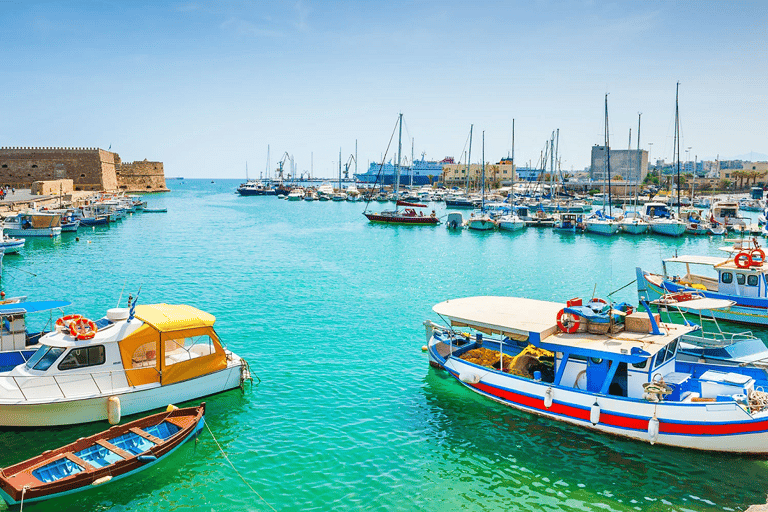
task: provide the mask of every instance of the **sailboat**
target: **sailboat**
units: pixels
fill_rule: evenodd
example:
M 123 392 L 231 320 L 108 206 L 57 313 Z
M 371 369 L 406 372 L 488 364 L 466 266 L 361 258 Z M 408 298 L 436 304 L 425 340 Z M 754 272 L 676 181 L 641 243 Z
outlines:
M 506 213 L 497 219 L 497 225 L 500 230 L 507 231 L 517 231 L 526 227 L 527 225 L 526 221 L 521 218 L 522 212 L 523 211 L 527 212 L 527 208 L 514 205 L 515 189 L 515 177 L 514 154 L 514 125 L 514 118 L 512 121 L 512 170 L 512 185 L 509 196 L 510 206 L 510 211 Z
M 611 185 L 609 135 L 607 99 L 607 93 L 605 99 L 605 129 L 606 165 L 608 181 L 608 202 L 609 214 L 605 216 L 605 204 L 602 211 L 598 211 L 593 215 L 584 220 L 586 230 L 593 233 L 610 236 L 615 234 L 619 229 L 619 224 L 611 215 L 612 206 L 611 203 Z
M 641 114 L 639 114 L 638 121 L 637 145 L 638 159 L 637 177 L 635 178 L 634 211 L 625 211 L 623 218 L 619 221 L 621 231 L 628 234 L 644 234 L 649 230 L 650 226 L 642 217 L 638 210 L 637 212 L 638 184 L 641 173 L 640 132 L 640 126 Z
M 485 210 L 485 171 L 484 148 L 484 131 L 483 134 L 483 145 L 482 156 L 483 160 L 482 165 L 482 197 L 481 208 L 479 212 L 473 212 L 467 222 L 467 228 L 469 229 L 483 231 L 493 230 L 496 228 L 496 224 L 490 215 Z M 471 143 L 470 145 L 470 156 L 471 154 Z
M 366 209 L 362 214 L 372 223 L 412 225 L 437 225 L 440 221 L 433 210 L 430 215 L 426 215 L 421 211 L 417 212 L 414 206 L 408 208 L 383 211 L 376 213 L 366 211 L 370 200 L 366 203 Z M 399 198 L 400 169 L 402 152 L 402 112 L 398 117 L 399 129 L 398 158 L 395 170 L 394 193 L 395 198 Z
M 679 86 L 678 81 L 676 91 L 675 126 L 675 154 L 677 161 L 677 189 L 678 194 L 677 207 L 677 216 L 664 203 L 646 203 L 646 219 L 649 224 L 652 232 L 669 236 L 681 236 L 686 230 L 686 223 L 679 219 L 680 209 L 680 171 L 679 148 L 679 110 L 678 106 Z

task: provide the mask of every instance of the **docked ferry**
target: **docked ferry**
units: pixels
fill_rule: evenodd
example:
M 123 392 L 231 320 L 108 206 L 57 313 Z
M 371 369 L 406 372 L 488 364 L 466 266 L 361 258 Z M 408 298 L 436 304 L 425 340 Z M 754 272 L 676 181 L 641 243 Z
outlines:
M 432 182 L 440 179 L 442 175 L 443 165 L 455 163 L 453 157 L 447 157 L 440 161 L 435 161 L 427 160 L 426 160 L 423 154 L 421 160 L 415 160 L 412 166 L 401 166 L 399 171 L 400 173 L 400 185 L 407 185 L 411 184 L 411 178 L 414 186 L 430 185 Z M 396 172 L 396 167 L 393 163 L 389 162 L 383 164 L 372 161 L 367 172 L 354 174 L 356 181 L 367 184 L 379 183 L 384 186 L 393 185 Z

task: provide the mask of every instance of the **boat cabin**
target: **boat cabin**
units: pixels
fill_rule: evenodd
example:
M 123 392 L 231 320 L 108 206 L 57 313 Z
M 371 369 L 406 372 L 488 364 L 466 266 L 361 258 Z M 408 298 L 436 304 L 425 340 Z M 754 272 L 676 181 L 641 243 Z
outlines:
M 715 399 L 721 395 L 741 395 L 755 383 L 751 377 L 710 370 L 697 376 L 677 370 L 676 356 L 680 339 L 685 335 L 698 330 L 698 326 L 661 323 L 657 314 L 651 315 L 645 312 L 623 313 L 599 300 L 597 308 L 592 302 L 584 306 L 509 297 L 471 297 L 442 302 L 432 309 L 442 317 L 450 321 L 451 327 L 440 330 L 436 324 L 426 323 L 444 356 L 465 359 L 487 370 L 490 362 L 491 371 L 505 373 L 559 387 L 583 390 L 590 393 L 648 400 L 684 401 L 696 398 Z M 664 385 L 667 392 L 653 398 L 653 385 Z M 479 348 L 496 353 L 495 361 L 477 353 Z M 577 317 L 576 324 L 563 324 L 563 315 Z M 470 328 L 474 333 L 459 333 L 453 328 Z
M 644 216 L 648 218 L 673 218 L 673 214 L 671 208 L 667 204 L 659 202 L 650 202 L 644 204 Z
M 738 266 L 745 263 L 741 261 L 737 264 L 735 258 L 684 255 L 663 260 L 663 275 L 665 280 L 677 286 L 669 287 L 669 291 L 677 291 L 677 287 L 683 287 L 718 293 L 723 295 L 752 298 L 768 298 L 768 268 L 761 265 Z M 670 273 L 667 264 L 685 264 L 685 271 L 678 273 Z M 712 269 L 706 273 L 702 271 L 696 272 L 690 268 L 693 265 Z
M 728 225 L 746 225 L 746 221 L 739 212 L 739 203 L 735 201 L 721 201 L 716 203 L 711 207 L 712 216 L 716 221 Z

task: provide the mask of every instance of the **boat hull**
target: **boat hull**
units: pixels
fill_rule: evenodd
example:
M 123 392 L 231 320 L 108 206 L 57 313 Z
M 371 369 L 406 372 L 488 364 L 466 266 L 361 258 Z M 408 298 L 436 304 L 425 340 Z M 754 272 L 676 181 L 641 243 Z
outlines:
M 517 231 L 526 227 L 526 223 L 522 220 L 514 221 L 506 221 L 502 220 L 498 222 L 498 229 L 506 231 Z
M 667 223 L 651 222 L 650 227 L 651 231 L 655 233 L 667 236 L 678 237 L 685 233 L 686 227 L 685 223 Z
M 437 217 L 427 216 L 418 216 L 390 215 L 386 215 L 370 213 L 365 213 L 366 218 L 373 223 L 375 223 L 409 225 L 435 225 L 439 223 L 439 219 Z
M 635 235 L 643 234 L 647 233 L 649 229 L 649 225 L 645 223 L 641 223 L 622 223 L 620 226 L 621 231 L 624 233 Z
M 14 237 L 53 237 L 61 234 L 61 227 L 53 227 L 49 228 L 33 228 L 25 229 L 5 228 L 4 232 L 8 235 Z
M 467 228 L 472 230 L 483 231 L 487 231 L 496 229 L 496 224 L 492 220 L 488 219 L 469 219 L 467 222 Z
M 615 234 L 619 229 L 619 225 L 617 223 L 607 222 L 594 222 L 586 221 L 586 231 L 596 234 L 607 236 L 611 236 Z
M 241 383 L 241 366 L 238 359 L 225 369 L 193 379 L 163 386 L 157 385 L 121 388 L 91 396 L 64 398 L 42 402 L 3 399 L 0 393 L 0 427 L 42 427 L 86 423 L 108 419 L 108 402 L 110 397 L 115 396 L 120 398 L 121 414 L 125 416 L 144 412 L 166 406 L 170 403 L 179 403 L 237 388 Z

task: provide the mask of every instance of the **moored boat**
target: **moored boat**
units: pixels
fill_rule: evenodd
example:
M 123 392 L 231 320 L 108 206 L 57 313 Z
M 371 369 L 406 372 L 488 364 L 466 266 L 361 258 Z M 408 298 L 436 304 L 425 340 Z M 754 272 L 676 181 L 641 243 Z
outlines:
M 152 466 L 175 451 L 180 445 L 194 437 L 204 426 L 205 402 L 199 406 L 181 409 L 171 406 L 166 411 L 121 425 L 114 426 L 107 430 L 74 442 L 5 468 L 0 471 L 0 494 L 8 505 L 14 505 L 40 501 L 92 488 L 133 474 Z
M 56 213 L 32 211 L 22 212 L 10 217 L 4 217 L 2 225 L 6 233 L 11 236 L 30 237 L 53 237 L 61 234 L 61 215 Z
M 768 454 L 768 394 L 755 388 L 755 378 L 728 371 L 715 364 L 696 376 L 677 366 L 676 354 L 681 337 L 697 330 L 697 326 L 661 323 L 655 314 L 622 312 L 596 299 L 583 306 L 578 299 L 566 304 L 511 297 L 470 297 L 442 302 L 433 307 L 433 311 L 450 324 L 445 327 L 426 321 L 430 366 L 447 371 L 458 383 L 483 396 L 517 409 L 600 432 L 652 443 L 699 450 L 752 454 Z
M 662 263 L 662 274 L 656 274 L 636 268 L 638 294 L 641 299 L 653 301 L 671 293 L 696 293 L 708 298 L 729 300 L 735 303 L 729 308 L 703 311 L 704 316 L 752 325 L 768 325 L 768 297 L 765 291 L 768 287 L 768 267 L 762 263 L 765 254 L 756 241 L 749 240 L 742 242 L 737 242 L 730 257 L 712 256 L 682 255 L 664 259 Z M 684 265 L 684 271 L 671 273 L 668 268 L 669 264 Z M 710 268 L 711 272 L 697 273 L 691 266 Z M 682 303 L 681 310 L 687 311 Z
M 40 337 L 40 347 L 30 359 L 8 372 L 0 374 L 0 426 L 48 426 L 99 421 L 107 418 L 110 399 L 117 400 L 125 416 L 164 406 L 169 402 L 182 402 L 235 388 L 250 377 L 246 361 L 225 349 L 213 328 L 215 317 L 191 306 L 160 304 L 136 306 L 130 308 L 116 308 L 107 311 L 107 316 L 95 322 L 81 316 L 57 322 L 57 330 Z

